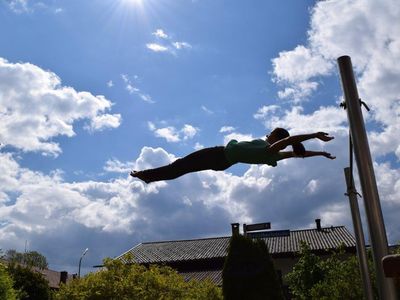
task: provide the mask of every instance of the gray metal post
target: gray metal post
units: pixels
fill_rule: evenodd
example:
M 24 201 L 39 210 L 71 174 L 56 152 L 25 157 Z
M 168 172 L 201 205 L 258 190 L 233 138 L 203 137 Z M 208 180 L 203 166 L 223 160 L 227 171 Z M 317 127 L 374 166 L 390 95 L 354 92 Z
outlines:
M 338 58 L 338 62 L 346 106 L 351 135 L 354 146 L 354 152 L 358 169 L 368 223 L 369 233 L 377 275 L 377 283 L 381 300 L 396 300 L 396 292 L 393 280 L 385 277 L 382 266 L 381 261 L 384 256 L 388 254 L 388 244 L 379 197 L 371 156 L 368 141 L 361 109 L 350 56 L 343 56 Z
M 354 180 L 351 174 L 351 171 L 349 167 L 344 169 L 347 187 L 347 197 L 348 195 L 350 205 L 354 231 L 355 232 L 357 252 L 361 275 L 362 280 L 364 289 L 363 290 L 365 299 L 370 300 L 374 300 L 373 293 L 368 267 L 368 262 L 367 255 L 365 247 L 365 240 L 361 220 L 356 189 L 355 188 Z

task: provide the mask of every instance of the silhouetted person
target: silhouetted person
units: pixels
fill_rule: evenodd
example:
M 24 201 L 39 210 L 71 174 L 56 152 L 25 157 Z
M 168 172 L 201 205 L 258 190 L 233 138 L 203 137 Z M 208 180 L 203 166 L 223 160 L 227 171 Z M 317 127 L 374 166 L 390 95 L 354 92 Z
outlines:
M 133 171 L 129 174 L 134 177 L 138 178 L 147 183 L 164 180 L 169 180 L 174 179 L 188 173 L 206 170 L 222 171 L 237 163 L 260 164 L 266 164 L 275 167 L 280 160 L 297 157 L 305 158 L 315 156 L 323 156 L 330 159 L 336 159 L 330 153 L 319 151 L 306 151 L 302 143 L 304 141 L 315 138 L 327 142 L 334 138 L 323 132 L 290 136 L 288 131 L 282 128 L 276 128 L 264 139 L 258 139 L 250 141 L 239 142 L 236 140 L 232 140 L 225 146 L 219 146 L 201 149 L 162 167 L 140 171 Z M 281 151 L 290 145 L 291 145 L 294 151 Z

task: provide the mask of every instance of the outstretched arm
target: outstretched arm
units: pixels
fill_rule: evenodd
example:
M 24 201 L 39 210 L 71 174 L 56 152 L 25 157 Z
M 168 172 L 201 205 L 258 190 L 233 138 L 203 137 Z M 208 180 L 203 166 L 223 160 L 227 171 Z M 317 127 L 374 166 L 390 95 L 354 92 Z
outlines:
M 291 158 L 303 158 L 317 156 L 323 156 L 330 159 L 335 159 L 336 157 L 331 155 L 330 153 L 322 151 L 306 151 L 304 155 L 303 156 L 299 156 L 294 153 L 295 152 L 289 151 L 280 151 L 279 154 L 281 158 L 281 160 Z
M 322 156 L 323 156 L 329 159 L 334 159 L 337 157 L 330 155 L 332 154 L 324 151 L 306 151 L 303 157 L 305 158 L 305 157 Z
M 321 140 L 322 141 L 327 142 L 335 138 L 330 136 L 329 137 L 328 133 L 322 132 L 317 132 L 315 133 L 290 136 L 286 138 L 280 140 L 276 142 L 269 147 L 269 151 L 272 152 L 279 152 L 279 151 L 284 149 L 288 146 L 294 143 L 300 143 L 307 140 L 316 138 Z

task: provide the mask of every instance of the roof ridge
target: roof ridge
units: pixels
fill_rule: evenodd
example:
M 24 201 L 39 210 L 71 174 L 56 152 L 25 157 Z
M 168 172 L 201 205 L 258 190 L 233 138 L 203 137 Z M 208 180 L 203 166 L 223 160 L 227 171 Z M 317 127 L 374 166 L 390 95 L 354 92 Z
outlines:
M 318 229 L 316 228 L 311 228 L 307 229 L 302 229 L 290 230 L 290 232 L 301 231 L 318 231 Z M 339 226 L 333 226 L 321 227 L 321 229 L 325 229 L 338 228 L 345 228 L 345 226 L 343 225 Z
M 138 246 L 142 244 L 157 244 L 161 243 L 180 242 L 194 241 L 205 240 L 211 240 L 220 239 L 231 238 L 231 236 L 217 236 L 217 237 L 197 238 L 185 239 L 177 240 L 173 240 L 155 241 L 143 242 L 138 245 L 134 247 L 130 249 L 132 249 Z M 317 231 L 317 228 L 309 228 L 307 229 L 303 229 L 289 230 L 290 232 L 309 231 Z M 343 225 L 339 226 L 333 226 L 321 227 L 321 229 L 341 228 L 346 228 L 344 227 L 346 226 Z M 265 232 L 283 231 L 287 230 L 289 229 L 278 229 L 276 230 L 269 230 Z
M 180 240 L 166 240 L 162 241 L 148 242 L 143 242 L 140 244 L 151 244 L 162 243 L 179 242 L 195 241 L 204 240 L 209 240 L 222 239 L 231 238 L 231 236 L 219 236 L 221 237 L 217 237 L 199 238 L 186 239 Z

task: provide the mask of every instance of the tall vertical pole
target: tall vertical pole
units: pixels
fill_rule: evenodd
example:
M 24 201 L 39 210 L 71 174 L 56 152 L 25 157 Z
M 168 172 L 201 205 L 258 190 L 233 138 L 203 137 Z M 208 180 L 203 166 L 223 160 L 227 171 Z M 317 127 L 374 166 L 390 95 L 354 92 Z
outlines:
M 366 131 L 360 105 L 360 102 L 353 72 L 351 60 L 349 56 L 342 56 L 338 58 L 339 68 L 347 111 L 348 118 L 352 140 L 354 144 L 354 152 L 358 169 L 368 223 L 369 232 L 377 275 L 377 283 L 381 300 L 396 300 L 396 290 L 392 279 L 385 277 L 382 266 L 381 261 L 384 256 L 388 254 L 388 244 L 379 197 Z
M 357 196 L 357 192 L 355 188 L 354 180 L 352 176 L 351 171 L 349 167 L 344 169 L 344 170 L 347 187 L 347 193 L 349 200 L 350 205 L 354 231 L 355 232 L 357 252 L 360 269 L 360 271 L 364 289 L 363 289 L 365 300 L 374 300 L 373 293 L 368 267 L 368 262 L 367 255 L 365 247 L 365 240 L 361 220 Z

